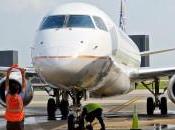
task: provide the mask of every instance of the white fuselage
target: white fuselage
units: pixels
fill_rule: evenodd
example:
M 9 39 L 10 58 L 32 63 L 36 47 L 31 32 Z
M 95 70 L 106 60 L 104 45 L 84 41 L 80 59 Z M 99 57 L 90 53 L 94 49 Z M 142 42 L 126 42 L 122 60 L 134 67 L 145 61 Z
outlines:
M 128 36 L 118 29 L 112 20 L 104 13 L 100 10 L 95 7 L 86 4 L 80 3 L 71 3 L 59 7 L 50 13 L 48 15 L 43 21 L 41 26 L 37 33 L 36 41 L 32 49 L 32 58 L 33 64 L 36 70 L 42 78 L 53 86 L 58 87 L 61 89 L 70 89 L 74 87 L 86 89 L 91 91 L 94 96 L 111 96 L 126 93 L 133 89 L 132 81 L 130 79 L 130 73 L 137 70 L 140 66 L 141 57 L 138 49 L 136 45 L 130 40 Z M 63 26 L 54 28 L 52 20 L 56 20 L 59 15 L 64 21 Z M 89 28 L 86 22 L 83 26 L 84 20 L 81 21 L 81 26 L 75 25 L 74 21 L 78 18 L 83 19 L 89 20 Z M 94 16 L 102 19 L 106 28 L 99 28 L 98 23 L 96 23 Z M 69 22 L 71 23 L 69 26 Z

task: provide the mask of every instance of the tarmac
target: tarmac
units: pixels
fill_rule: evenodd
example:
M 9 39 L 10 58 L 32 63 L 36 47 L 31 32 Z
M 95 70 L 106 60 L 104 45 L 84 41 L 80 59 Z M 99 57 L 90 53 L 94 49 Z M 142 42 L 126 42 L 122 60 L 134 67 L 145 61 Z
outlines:
M 162 116 L 161 117 L 159 109 L 155 110 L 154 116 L 147 116 L 146 113 L 146 101 L 147 97 L 152 95 L 146 90 L 134 90 L 134 91 L 128 94 L 120 96 L 101 99 L 89 99 L 86 101 L 81 102 L 85 104 L 89 102 L 97 102 L 102 104 L 104 109 L 104 119 L 106 126 L 106 130 L 127 130 L 131 128 L 132 126 L 132 118 L 135 106 L 138 115 L 139 121 L 138 119 L 139 127 L 140 129 L 145 130 L 175 130 L 175 104 L 173 104 L 169 99 L 168 102 L 168 115 L 166 116 Z M 59 110 L 57 112 L 57 116 L 56 120 L 52 121 L 48 121 L 47 118 L 47 109 L 46 109 L 48 97 L 46 93 L 46 92 L 41 91 L 37 91 L 34 93 L 34 97 L 30 105 L 25 108 L 26 115 L 25 122 L 25 130 L 67 130 L 67 121 L 65 120 L 61 120 L 61 118 Z M 3 117 L 4 111 L 5 109 L 2 107 L 0 107 L 0 130 L 5 130 L 5 127 L 6 123 Z M 100 128 L 98 121 L 94 121 L 94 130 L 99 130 Z M 167 96 L 166 94 L 163 96 Z

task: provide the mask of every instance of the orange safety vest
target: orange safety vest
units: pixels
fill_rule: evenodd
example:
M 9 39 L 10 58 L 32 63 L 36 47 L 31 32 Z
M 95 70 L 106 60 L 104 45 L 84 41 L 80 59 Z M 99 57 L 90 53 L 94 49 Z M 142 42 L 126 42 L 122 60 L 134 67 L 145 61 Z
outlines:
M 21 97 L 18 95 L 12 95 L 8 94 L 6 98 L 6 105 L 7 105 L 6 107 L 5 118 L 7 121 L 14 122 L 18 122 L 23 120 L 24 118 L 23 102 Z M 21 111 L 18 110 L 22 109 L 21 110 Z

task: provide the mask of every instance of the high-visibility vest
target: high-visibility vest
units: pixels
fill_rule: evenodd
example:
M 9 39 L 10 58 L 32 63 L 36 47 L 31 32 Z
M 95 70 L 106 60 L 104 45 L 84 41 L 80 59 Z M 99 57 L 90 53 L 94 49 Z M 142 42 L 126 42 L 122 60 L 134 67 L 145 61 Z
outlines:
M 87 114 L 88 113 L 92 112 L 100 108 L 101 110 L 102 108 L 102 106 L 100 104 L 96 103 L 90 103 L 86 105 L 83 107 L 87 110 Z
M 18 95 L 12 95 L 8 94 L 6 98 L 6 105 L 7 105 L 6 107 L 5 118 L 7 121 L 14 122 L 22 121 L 24 118 L 23 102 L 21 97 Z M 18 110 L 22 109 L 21 110 L 21 111 Z

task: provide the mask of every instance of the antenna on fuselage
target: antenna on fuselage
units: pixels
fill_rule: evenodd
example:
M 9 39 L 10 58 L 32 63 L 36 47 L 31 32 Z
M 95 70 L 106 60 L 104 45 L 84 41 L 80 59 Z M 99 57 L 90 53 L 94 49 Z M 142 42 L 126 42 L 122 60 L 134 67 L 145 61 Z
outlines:
M 124 31 L 126 32 L 126 0 L 121 0 L 121 4 L 120 15 L 119 27 Z

